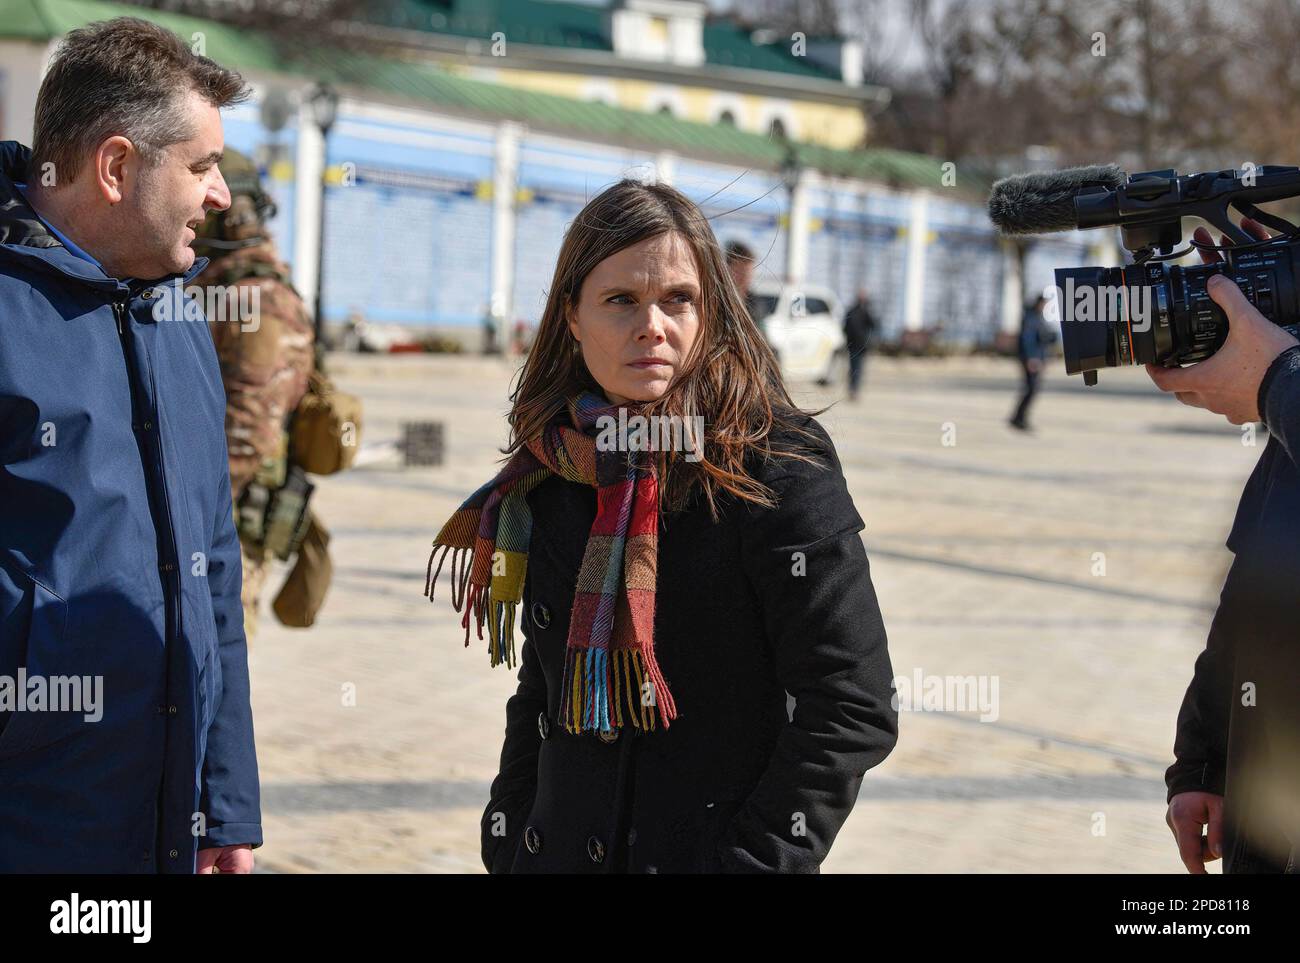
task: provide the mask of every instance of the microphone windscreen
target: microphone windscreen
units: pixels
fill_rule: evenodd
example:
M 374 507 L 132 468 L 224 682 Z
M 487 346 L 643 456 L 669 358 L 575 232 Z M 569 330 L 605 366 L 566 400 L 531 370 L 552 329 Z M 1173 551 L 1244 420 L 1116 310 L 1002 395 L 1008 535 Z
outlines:
M 993 185 L 988 204 L 990 218 L 1003 234 L 1011 236 L 1073 230 L 1077 226 L 1074 199 L 1084 188 L 1098 186 L 1113 190 L 1127 182 L 1127 177 L 1117 164 L 1078 167 L 1054 171 L 1028 173 L 1004 178 Z

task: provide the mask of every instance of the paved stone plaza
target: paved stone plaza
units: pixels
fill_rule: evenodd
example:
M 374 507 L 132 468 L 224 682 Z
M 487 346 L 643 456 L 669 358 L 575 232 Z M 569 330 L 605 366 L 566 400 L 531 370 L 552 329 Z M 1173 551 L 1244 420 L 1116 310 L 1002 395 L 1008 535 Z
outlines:
M 859 513 L 897 677 L 974 676 L 996 686 L 996 712 L 910 711 L 902 714 L 899 746 L 865 781 L 859 801 L 822 869 L 827 872 L 1182 872 L 1173 840 L 1164 823 L 1163 769 L 1169 762 L 1177 709 L 1206 634 L 1230 556 L 1223 545 L 1242 485 L 1265 442 L 1244 446 L 1241 429 L 1157 393 L 1141 371 L 1103 372 L 1099 388 L 1086 389 L 1054 364 L 1031 416 L 1037 433 L 1023 436 L 1006 427 L 1017 379 L 1014 362 L 983 359 L 900 361 L 872 358 L 860 402 L 840 401 L 820 418 L 837 445 Z M 250 656 L 266 843 L 257 856 L 264 872 L 479 872 L 478 822 L 496 766 L 513 672 L 491 668 L 477 640 L 468 651 L 442 585 L 433 607 L 422 596 L 429 547 L 440 522 L 492 472 L 504 440 L 510 365 L 478 358 L 335 356 L 336 380 L 366 402 L 363 444 L 397 440 L 403 421 L 443 420 L 450 457 L 442 467 L 404 469 L 392 458 L 320 482 L 316 508 L 331 530 L 336 582 L 315 629 L 284 629 L 266 609 Z M 807 407 L 828 404 L 837 394 L 808 387 L 795 395 Z

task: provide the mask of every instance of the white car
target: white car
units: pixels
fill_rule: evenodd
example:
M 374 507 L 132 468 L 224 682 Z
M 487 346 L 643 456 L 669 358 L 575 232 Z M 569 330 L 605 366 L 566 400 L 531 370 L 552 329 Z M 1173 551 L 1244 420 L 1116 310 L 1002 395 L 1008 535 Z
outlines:
M 776 283 L 755 280 L 750 288 L 755 305 L 755 321 L 766 334 L 779 358 L 783 375 L 790 380 L 813 380 L 827 385 L 835 380 L 846 366 L 846 342 L 843 329 L 844 310 L 835 293 L 826 287 L 808 284 L 795 288 Z

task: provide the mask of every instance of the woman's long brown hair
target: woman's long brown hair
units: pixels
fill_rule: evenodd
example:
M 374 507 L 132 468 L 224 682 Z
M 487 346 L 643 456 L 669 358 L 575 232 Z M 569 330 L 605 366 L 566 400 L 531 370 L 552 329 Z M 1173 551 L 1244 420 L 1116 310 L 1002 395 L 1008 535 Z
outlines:
M 798 447 L 776 447 L 768 440 L 778 426 L 814 441 L 815 437 L 798 423 L 808 414 L 795 407 L 782 380 L 777 359 L 740 297 L 708 220 L 693 202 L 673 187 L 624 179 L 599 194 L 583 208 L 565 234 L 540 326 L 511 398 L 511 440 L 504 453 L 511 454 L 568 410 L 569 400 L 583 390 L 603 391 L 588 370 L 567 323 L 568 312 L 576 311 L 582 284 L 594 268 L 607 257 L 647 239 L 673 232 L 682 237 L 694 255 L 700 282 L 699 331 L 683 365 L 663 396 L 639 408 L 643 415 L 704 416 L 705 433 L 701 459 L 690 463 L 680 451 L 653 452 L 660 481 L 661 507 L 668 512 L 682 509 L 697 490 L 706 498 L 713 519 L 719 518 L 718 499 L 723 492 L 759 505 L 774 505 L 773 492 L 750 475 L 745 463 L 746 453 L 765 458 L 779 456 L 811 461 Z

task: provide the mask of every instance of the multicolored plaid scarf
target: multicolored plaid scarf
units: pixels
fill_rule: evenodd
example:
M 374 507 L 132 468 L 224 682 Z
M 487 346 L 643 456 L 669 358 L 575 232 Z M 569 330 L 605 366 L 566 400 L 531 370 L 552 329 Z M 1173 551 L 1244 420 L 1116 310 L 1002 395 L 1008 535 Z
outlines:
M 451 555 L 452 603 L 457 613 L 464 609 L 465 646 L 470 644 L 470 619 L 473 614 L 480 640 L 487 622 L 491 665 L 515 665 L 514 623 L 526 576 L 532 519 L 526 495 L 551 474 L 597 488 L 597 514 L 589 534 L 572 606 L 563 679 L 560 721 L 568 732 L 609 731 L 629 725 L 646 731 L 655 728 L 655 708 L 665 728 L 676 715 L 675 706 L 655 658 L 653 638 L 657 563 L 658 485 L 653 461 L 642 452 L 596 448 L 597 422 L 603 416 L 617 417 L 620 408 L 589 390 L 568 403 L 568 422 L 559 418 L 517 451 L 495 477 L 473 493 L 445 524 L 434 541 L 424 591 L 432 602 L 434 586 L 449 551 Z

